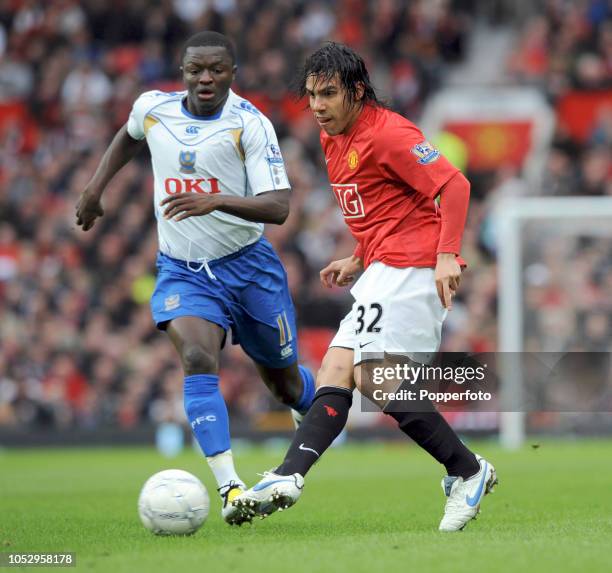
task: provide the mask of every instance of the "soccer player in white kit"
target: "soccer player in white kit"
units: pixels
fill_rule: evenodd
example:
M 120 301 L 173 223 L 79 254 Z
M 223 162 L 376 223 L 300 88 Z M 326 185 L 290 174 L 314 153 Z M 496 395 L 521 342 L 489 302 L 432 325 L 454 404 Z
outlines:
M 77 222 L 86 232 L 103 213 L 101 196 L 110 179 L 147 143 L 150 150 L 154 175 L 154 205 L 159 237 L 158 272 L 156 288 L 151 300 L 152 314 L 158 328 L 167 332 L 181 359 L 184 372 L 184 402 L 188 420 L 216 478 L 223 503 L 222 515 L 229 524 L 241 524 L 241 515 L 230 502 L 246 487 L 235 471 L 231 451 L 227 409 L 219 388 L 219 356 L 230 328 L 234 345 L 238 343 L 255 362 L 262 379 L 280 401 L 304 415 L 314 397 L 314 380 L 309 370 L 298 364 L 295 317 L 284 268 L 263 234 L 263 223 L 282 224 L 288 215 L 290 187 L 273 126 L 253 105 L 229 89 L 237 71 L 233 43 L 223 35 L 213 32 L 202 32 L 191 37 L 183 46 L 182 70 L 186 91 L 174 92 L 148 91 L 135 101 L 127 123 L 118 131 L 77 204 Z

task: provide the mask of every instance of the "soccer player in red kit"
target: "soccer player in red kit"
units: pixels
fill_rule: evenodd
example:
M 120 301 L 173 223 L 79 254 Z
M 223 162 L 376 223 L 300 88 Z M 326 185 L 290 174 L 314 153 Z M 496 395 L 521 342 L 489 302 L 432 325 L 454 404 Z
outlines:
M 304 476 L 345 427 L 355 386 L 397 422 L 400 429 L 445 467 L 448 475 L 441 482 L 447 501 L 439 530 L 456 532 L 478 513 L 481 500 L 497 483 L 495 468 L 484 459 L 468 450 L 430 401 L 411 411 L 375 397 L 360 365 L 369 362 L 382 367 L 390 364 L 389 357 L 404 355 L 419 363 L 439 350 L 442 325 L 460 281 L 463 262 L 459 255 L 469 200 L 469 182 L 425 138 L 414 124 L 379 103 L 362 58 L 346 46 L 330 42 L 309 57 L 300 76 L 298 94 L 306 96 L 321 130 L 321 141 L 332 190 L 357 245 L 353 256 L 333 262 L 320 272 L 324 286 L 351 284 L 358 272 L 365 271 L 350 291 L 355 301 L 331 343 L 317 377 L 317 393 L 281 465 L 233 502 L 247 514 L 264 516 L 294 504 L 303 490 Z M 402 380 L 392 380 L 391 391 L 396 389 Z M 440 196 L 440 208 L 434 201 Z

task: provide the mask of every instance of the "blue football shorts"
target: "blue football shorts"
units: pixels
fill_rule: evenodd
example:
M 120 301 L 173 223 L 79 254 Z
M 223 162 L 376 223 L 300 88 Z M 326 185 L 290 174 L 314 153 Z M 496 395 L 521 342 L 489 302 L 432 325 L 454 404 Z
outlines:
M 153 319 L 159 329 L 165 330 L 168 322 L 181 316 L 192 316 L 202 318 L 221 326 L 226 332 L 231 328 L 233 344 L 239 344 L 256 363 L 272 368 L 283 368 L 295 362 L 297 358 L 295 312 L 289 291 L 285 269 L 269 242 L 263 237 L 256 242 L 230 255 L 208 262 L 213 279 L 204 267 L 197 272 L 191 271 L 186 262 L 158 253 L 157 262 L 158 272 L 156 286 L 151 301 Z

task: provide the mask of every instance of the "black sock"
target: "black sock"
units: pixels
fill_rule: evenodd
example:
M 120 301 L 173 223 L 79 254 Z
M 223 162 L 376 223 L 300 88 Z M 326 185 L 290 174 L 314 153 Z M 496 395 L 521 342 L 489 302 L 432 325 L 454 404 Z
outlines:
M 480 466 L 475 456 L 464 444 L 431 402 L 427 404 L 421 402 L 419 406 L 429 411 L 411 412 L 385 412 L 397 421 L 400 429 L 439 462 L 444 465 L 449 476 L 459 476 L 465 479 L 474 475 L 480 470 Z
M 322 455 L 344 428 L 352 402 L 352 391 L 342 387 L 325 386 L 316 391 L 313 402 L 298 429 L 283 462 L 275 472 L 281 475 L 291 475 L 297 472 L 304 477 L 311 467 Z

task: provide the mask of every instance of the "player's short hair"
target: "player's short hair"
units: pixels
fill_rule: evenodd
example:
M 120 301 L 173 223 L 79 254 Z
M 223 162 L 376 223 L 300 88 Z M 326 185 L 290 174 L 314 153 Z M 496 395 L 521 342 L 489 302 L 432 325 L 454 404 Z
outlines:
M 212 31 L 203 31 L 193 35 L 183 44 L 181 52 L 181 61 L 184 59 L 186 52 L 189 47 L 198 47 L 207 46 L 222 47 L 226 49 L 230 56 L 233 64 L 235 63 L 236 58 L 234 45 L 230 38 L 220 33 Z
M 344 89 L 349 103 L 355 103 L 357 96 L 357 90 L 360 83 L 364 86 L 363 103 L 379 106 L 385 105 L 379 99 L 372 84 L 363 58 L 346 45 L 334 42 L 328 42 L 308 57 L 304 65 L 300 70 L 294 82 L 294 90 L 299 98 L 306 96 L 306 82 L 309 76 L 318 77 L 325 81 L 330 81 L 336 74 Z

